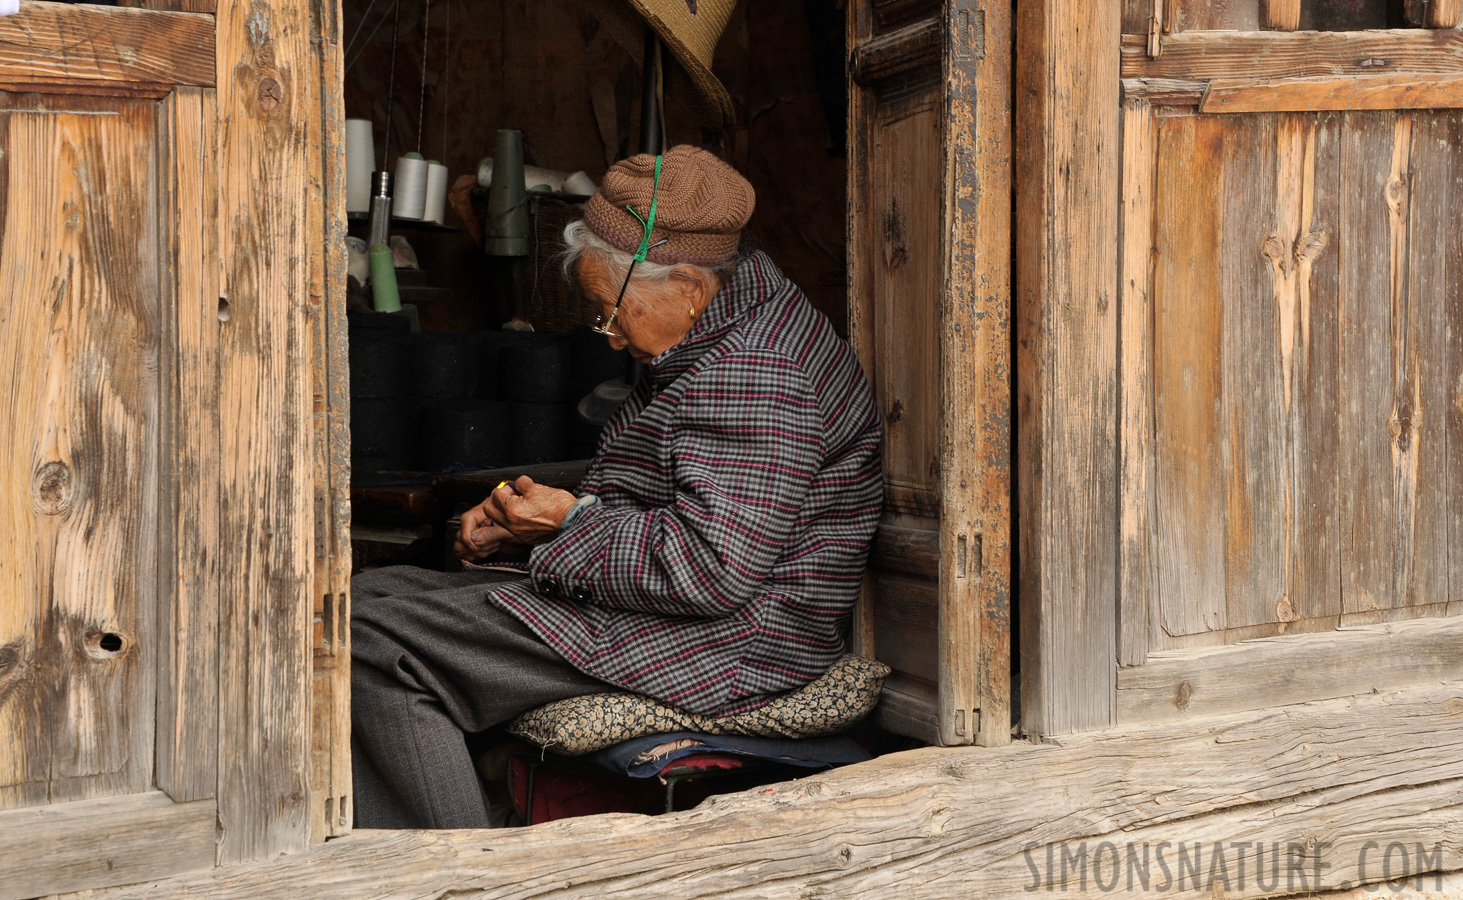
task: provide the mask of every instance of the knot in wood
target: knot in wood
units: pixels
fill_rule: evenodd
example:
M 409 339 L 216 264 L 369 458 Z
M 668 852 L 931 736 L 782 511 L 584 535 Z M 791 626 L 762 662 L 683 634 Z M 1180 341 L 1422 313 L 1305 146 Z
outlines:
M 275 78 L 266 76 L 258 84 L 258 98 L 261 109 L 265 111 L 271 111 L 278 107 L 284 98 L 284 91 L 282 86 Z
M 1276 605 L 1276 611 L 1277 621 L 1283 623 L 1293 622 L 1296 618 L 1293 606 L 1288 596 L 1280 599 Z
M 1193 687 L 1190 681 L 1184 680 L 1178 686 L 1175 692 L 1174 703 L 1177 709 L 1182 710 L 1186 709 L 1190 704 L 1194 692 Z
M 32 485 L 33 505 L 40 514 L 53 516 L 63 513 L 71 504 L 74 493 L 72 471 L 64 462 L 52 461 L 42 466 L 35 474 Z

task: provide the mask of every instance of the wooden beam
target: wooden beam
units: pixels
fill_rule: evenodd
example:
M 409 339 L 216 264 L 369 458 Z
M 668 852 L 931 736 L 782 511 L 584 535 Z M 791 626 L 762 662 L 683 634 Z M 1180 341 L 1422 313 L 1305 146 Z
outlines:
M 1010 741 L 1012 476 L 1011 332 L 1013 147 L 1013 28 L 1011 5 L 949 0 L 943 22 L 946 111 L 943 137 L 946 237 L 941 296 L 940 535 L 939 560 L 940 593 L 939 636 L 942 744 L 1002 745 Z
M 11 900 L 140 882 L 212 868 L 214 861 L 214 805 L 211 801 L 177 804 L 160 791 L 111 798 L 41 806 L 0 812 L 0 899 Z
M 913 24 L 871 39 L 856 46 L 850 58 L 850 74 L 860 85 L 868 85 L 918 67 L 939 64 L 944 25 L 938 17 Z
M 1463 618 L 1413 620 L 1409 622 L 1247 641 L 1234 645 L 1189 651 L 1168 651 L 1150 655 L 1145 665 L 1118 671 L 1118 722 L 1124 726 L 1267 708 L 1463 678 Z
M 1262 32 L 1240 33 L 1193 32 L 1172 34 L 1163 39 L 1161 57 L 1149 58 L 1146 39 L 1141 36 L 1126 36 L 1122 38 L 1121 77 L 1197 79 L 1228 78 L 1272 79 L 1401 73 L 1454 75 L 1463 69 L 1463 32 L 1403 29 L 1350 32 Z
M 1016 897 L 1044 886 L 1046 850 L 1093 853 L 1102 842 L 1155 846 L 1164 840 L 1212 848 L 1214 842 L 1280 843 L 1280 877 L 1294 842 L 1308 867 L 1319 861 L 1331 887 L 1364 881 L 1359 865 L 1366 840 L 1426 846 L 1391 874 L 1463 868 L 1463 789 L 1463 684 L 1456 683 L 1157 728 L 1123 729 L 1069 737 L 1063 745 L 1019 743 L 1000 748 L 930 748 L 899 754 L 773 787 L 722 797 L 687 812 L 652 818 L 613 814 L 506 831 L 360 832 L 300 855 L 104 894 L 92 900 L 129 900 L 166 894 L 238 900 L 285 894 L 328 900 L 385 896 L 724 898 L 898 895 L 903 900 Z M 1257 879 L 1253 858 L 1243 885 L 1231 857 L 1222 896 L 1235 900 L 1275 894 Z M 1217 896 L 1204 868 L 1198 885 L 1173 891 L 1192 898 Z M 1086 897 L 1073 872 L 1050 896 Z M 1367 879 L 1381 880 L 1379 857 L 1372 855 Z
M 936 531 L 899 527 L 881 524 L 876 529 L 869 561 L 870 568 L 933 580 L 939 577 L 940 545 L 940 533 Z
M 212 86 L 215 82 L 214 29 L 213 17 L 69 3 L 22 0 L 18 14 L 0 18 L 0 87 L 16 84 L 131 84 Z
M 1414 74 L 1389 74 L 1385 75 L 1298 79 L 1270 82 L 1235 79 L 1213 79 L 1199 107 L 1201 113 L 1308 112 L 1336 110 L 1426 109 L 1463 107 L 1463 75 L 1420 77 Z
M 307 108 L 317 111 L 310 120 L 308 161 L 310 168 L 306 234 L 323 236 L 310 242 L 309 299 L 314 471 L 314 559 L 313 614 L 319 628 L 312 630 L 311 763 L 310 835 L 313 843 L 348 833 L 353 820 L 350 736 L 350 581 L 351 569 L 348 333 L 345 318 L 347 268 L 345 194 L 343 51 L 339 3 L 320 3 L 311 19 L 311 43 L 319 49 L 320 78 L 306 82 Z
M 1154 255 L 1152 210 L 1156 151 L 1152 108 L 1145 99 L 1124 100 L 1122 127 L 1122 251 L 1120 281 L 1120 333 L 1119 532 L 1120 536 L 1117 650 L 1119 665 L 1142 665 L 1148 651 L 1150 632 L 1149 610 L 1154 598 L 1154 504 L 1152 296 Z
M 1114 0 L 1054 0 L 1020 4 L 1016 29 L 1018 78 L 1026 108 L 1017 119 L 1017 222 L 1016 374 L 1020 552 L 1022 728 L 1030 734 L 1053 735 L 1105 727 L 1112 722 L 1115 657 L 1117 514 L 1117 327 L 1119 171 L 1119 72 L 1120 4 Z
M 163 619 L 158 706 L 157 785 L 178 802 L 214 797 L 217 784 L 219 571 L 213 563 L 225 539 L 221 536 L 216 473 L 219 457 L 220 422 L 218 396 L 219 288 L 216 101 L 213 89 L 181 87 L 163 101 L 170 133 L 168 147 L 166 223 L 172 232 L 165 263 L 171 288 L 163 334 L 172 338 L 165 361 L 170 417 L 168 424 L 167 522 L 171 524 L 163 567 L 164 597 L 168 606 Z
M 220 137 L 218 161 L 222 262 L 219 404 L 221 423 L 218 503 L 228 538 L 215 550 L 220 579 L 219 863 L 223 865 L 303 850 L 310 837 L 311 622 L 315 547 L 309 272 L 310 247 L 324 236 L 309 233 L 311 131 L 321 110 L 312 103 L 321 74 L 320 58 L 311 43 L 311 7 L 303 3 L 258 4 L 249 0 L 226 0 L 217 11 Z

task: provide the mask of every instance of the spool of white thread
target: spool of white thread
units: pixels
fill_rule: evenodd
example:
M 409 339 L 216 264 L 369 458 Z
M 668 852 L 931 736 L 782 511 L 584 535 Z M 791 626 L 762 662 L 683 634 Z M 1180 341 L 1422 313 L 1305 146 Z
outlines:
M 564 182 L 563 189 L 565 193 L 579 195 L 593 195 L 596 190 L 596 184 L 588 174 L 581 170 L 573 173 Z
M 393 197 L 393 216 L 400 219 L 421 220 L 424 214 L 429 166 L 419 153 L 412 152 L 398 158 L 395 173 L 395 185 Z
M 426 187 L 424 209 L 422 217 L 423 221 L 444 224 L 444 216 L 446 197 L 448 189 L 448 168 L 432 159 L 428 164 L 429 169 Z
M 538 167 L 524 165 L 525 190 L 541 185 L 546 185 L 551 192 L 558 192 L 564 190 L 567 173 Z M 493 157 L 484 157 L 479 164 L 477 178 L 479 186 L 485 188 L 491 187 L 494 167 Z
M 347 176 L 347 211 L 353 213 L 369 213 L 371 198 L 371 177 L 375 167 L 374 144 L 371 121 L 364 119 L 347 119 L 345 125 Z

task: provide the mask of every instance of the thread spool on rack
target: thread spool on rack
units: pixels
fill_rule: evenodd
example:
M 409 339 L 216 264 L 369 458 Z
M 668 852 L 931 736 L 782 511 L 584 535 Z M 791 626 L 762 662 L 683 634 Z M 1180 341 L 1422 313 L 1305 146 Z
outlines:
M 393 198 L 393 215 L 398 218 L 412 220 L 422 220 L 425 209 L 429 163 L 418 153 L 412 152 L 398 158 L 396 166 L 395 187 Z

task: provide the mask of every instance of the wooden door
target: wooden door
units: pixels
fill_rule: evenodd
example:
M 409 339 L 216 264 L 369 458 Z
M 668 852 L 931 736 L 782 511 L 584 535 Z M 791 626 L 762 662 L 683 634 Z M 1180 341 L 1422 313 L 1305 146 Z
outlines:
M 1403 23 L 1379 0 L 1032 0 L 1018 4 L 1017 351 L 1021 618 L 1022 728 L 1040 736 L 1291 703 L 1462 676 L 1463 522 L 1458 505 L 1463 427 L 1463 315 L 1458 202 L 1463 95 L 1457 3 L 1406 3 Z
M 331 537 L 340 519 L 331 443 L 344 431 L 329 381 L 332 263 L 324 245 L 328 115 L 322 115 L 322 55 L 311 44 L 334 46 L 332 9 L 187 1 L 184 11 L 27 2 L 0 21 L 0 392 L 0 456 L 6 473 L 0 503 L 9 534 L 0 563 L 0 897 L 25 897 L 143 880 L 302 848 L 311 838 L 345 830 L 341 768 L 344 730 L 329 727 L 344 702 L 336 616 L 346 615 Z M 322 697 L 325 739 L 311 736 L 311 693 Z M 328 689 L 311 691 L 312 642 L 320 665 Z M 311 599 L 324 620 L 312 635 Z
M 972 3 L 859 0 L 848 7 L 851 57 L 849 261 L 851 334 L 885 418 L 885 513 L 874 547 L 859 620 L 858 647 L 893 667 L 878 715 L 886 728 L 944 745 L 1009 741 L 1010 477 L 1009 417 L 1011 36 L 1009 8 Z
M 1418 27 L 1386 30 L 1387 4 L 1129 2 L 1124 9 L 1122 104 L 1119 438 L 1121 449 L 1117 722 L 1143 721 L 1317 699 L 1463 672 L 1459 612 L 1463 612 L 1463 243 L 1463 70 L 1457 4 L 1418 4 Z

